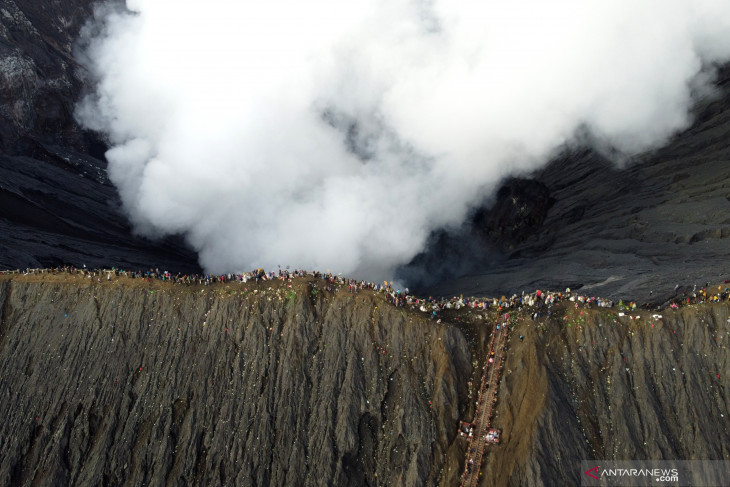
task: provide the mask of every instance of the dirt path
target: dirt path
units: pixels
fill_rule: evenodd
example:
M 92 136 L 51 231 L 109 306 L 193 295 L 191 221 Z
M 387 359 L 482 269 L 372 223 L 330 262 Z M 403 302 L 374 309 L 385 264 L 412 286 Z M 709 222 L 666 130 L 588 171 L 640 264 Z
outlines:
M 508 330 L 507 324 L 498 321 L 492 336 L 485 366 L 485 370 L 480 389 L 478 403 L 474 421 L 472 435 L 469 440 L 470 444 L 467 453 L 461 485 L 473 487 L 477 485 L 480 477 L 480 470 L 485 448 L 489 443 L 486 438 L 490 428 L 490 423 L 497 396 L 500 374 L 504 361 L 504 351 Z

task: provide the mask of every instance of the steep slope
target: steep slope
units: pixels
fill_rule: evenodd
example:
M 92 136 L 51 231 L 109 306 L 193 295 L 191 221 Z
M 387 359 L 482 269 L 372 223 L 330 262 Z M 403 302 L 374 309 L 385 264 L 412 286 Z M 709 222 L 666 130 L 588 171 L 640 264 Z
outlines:
M 292 288 L 276 283 L 202 287 L 174 285 L 122 278 L 110 283 L 63 275 L 0 279 L 0 434 L 0 485 L 434 485 L 441 477 L 448 449 L 458 465 L 458 445 L 453 445 L 460 408 L 464 410 L 471 367 L 469 345 L 460 331 L 387 304 L 382 296 L 366 291 L 354 294 L 324 290 L 322 281 L 296 281 Z
M 97 135 L 81 129 L 75 121 L 74 110 L 90 78 L 74 56 L 81 28 L 92 16 L 93 0 L 37 1 L 0 0 L 0 268 L 24 268 L 64 264 L 142 268 L 149 265 L 187 272 L 198 270 L 197 257 L 178 238 L 156 243 L 133 234 L 115 190 L 106 177 L 105 144 Z
M 697 101 L 693 126 L 675 137 L 664 147 L 652 153 L 639 155 L 622 169 L 594 149 L 570 148 L 541 170 L 505 182 L 502 188 L 475 217 L 467 229 L 455 235 L 435 239 L 431 249 L 418 257 L 413 265 L 403 270 L 403 275 L 420 281 L 426 293 L 438 295 L 496 295 L 540 288 L 585 288 L 585 293 L 647 301 L 663 300 L 672 294 L 675 286 L 702 284 L 707 280 L 726 279 L 730 273 L 730 247 L 726 244 L 730 231 L 730 165 L 730 66 L 719 71 L 716 96 Z
M 0 484 L 18 485 L 458 485 L 467 443 L 455 437 L 457 421 L 472 418 L 489 332 L 501 311 L 445 310 L 441 324 L 387 302 L 382 295 L 368 291 L 353 294 L 316 279 L 242 284 L 187 286 L 122 278 L 99 282 L 64 274 L 0 277 L 0 413 Z M 487 452 L 481 485 L 516 486 L 579 485 L 581 459 L 677 459 L 730 460 L 730 303 L 706 304 L 663 311 L 660 318 L 639 310 L 621 317 L 616 309 L 589 309 L 567 301 L 533 319 L 533 309 L 510 310 L 511 330 L 493 427 L 502 428 L 502 443 Z
M 677 311 L 665 310 L 660 320 L 645 312 L 631 312 L 636 319 L 621 317 L 614 311 L 572 309 L 533 321 L 527 318 L 518 321 L 512 333 L 495 423 L 503 429 L 503 443 L 491 451 L 486 463 L 484 485 L 509 486 L 581 485 L 580 460 L 599 459 L 627 460 L 670 459 L 730 460 L 730 304 L 689 306 Z M 525 341 L 516 339 L 521 333 Z
M 73 55 L 74 42 L 81 27 L 91 15 L 93 0 L 52 1 L 48 2 L 31 1 L 0 0 L 0 91 L 0 152 L 11 152 L 22 150 L 28 137 L 43 138 L 66 143 L 78 149 L 87 148 L 89 141 L 78 128 L 73 117 L 73 102 L 83 88 L 84 76 Z

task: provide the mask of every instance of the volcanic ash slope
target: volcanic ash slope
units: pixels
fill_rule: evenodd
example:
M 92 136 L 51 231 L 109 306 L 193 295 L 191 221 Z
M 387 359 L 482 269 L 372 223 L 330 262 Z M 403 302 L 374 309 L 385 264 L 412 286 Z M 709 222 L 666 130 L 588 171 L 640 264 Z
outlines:
M 506 486 L 581 485 L 580 460 L 601 459 L 625 460 L 666 459 L 730 460 L 730 343 L 729 304 L 691 305 L 676 311 L 666 310 L 659 315 L 647 312 L 627 311 L 623 317 L 616 311 L 572 309 L 572 304 L 553 313 L 553 317 L 519 320 L 513 329 L 502 380 L 495 424 L 503 429 L 503 442 L 487 457 L 484 485 Z
M 368 290 L 353 294 L 317 279 L 295 279 L 292 284 L 273 282 L 186 287 L 126 278 L 102 283 L 63 275 L 0 277 L 0 448 L 0 485 L 458 485 L 468 443 L 456 437 L 458 421 L 473 418 L 482 367 L 497 312 L 466 309 L 443 311 L 441 325 L 420 313 L 390 305 L 383 295 Z M 692 305 L 655 316 L 650 312 L 584 308 L 565 301 L 533 321 L 531 311 L 510 311 L 511 329 L 493 426 L 502 429 L 502 443 L 488 450 L 480 485 L 513 486 L 580 485 L 581 459 L 677 459 L 730 460 L 730 328 L 728 303 Z
M 292 289 L 280 284 L 231 285 L 205 289 L 155 284 L 24 282 L 17 279 L 0 281 L 0 418 L 0 485 L 433 485 L 439 481 L 447 449 L 455 440 L 458 411 L 471 371 L 469 346 L 461 332 L 389 305 L 374 293 L 329 293 L 312 282 L 296 283 Z

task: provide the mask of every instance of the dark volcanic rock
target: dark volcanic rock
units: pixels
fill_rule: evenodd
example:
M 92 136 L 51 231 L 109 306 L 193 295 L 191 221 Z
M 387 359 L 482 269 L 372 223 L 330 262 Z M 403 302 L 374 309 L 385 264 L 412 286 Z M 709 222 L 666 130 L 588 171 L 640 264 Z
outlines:
M 74 46 L 82 25 L 91 17 L 93 0 L 55 1 L 51 2 L 0 0 L 0 268 L 42 267 L 63 264 L 144 268 L 151 266 L 186 272 L 199 270 L 196 256 L 179 238 L 156 242 L 135 236 L 122 211 L 117 193 L 106 178 L 105 144 L 95 135 L 80 129 L 73 116 L 75 104 L 81 95 L 87 75 L 73 57 Z
M 480 208 L 472 218 L 472 223 L 478 232 L 481 232 L 487 241 L 498 246 L 501 251 L 510 251 L 539 233 L 546 218 L 549 210 L 555 201 L 551 196 L 548 187 L 536 180 L 520 178 L 512 178 L 504 183 L 498 191 L 493 205 L 488 209 Z
M 700 102 L 696 108 L 696 122 L 691 128 L 675 137 L 668 145 L 653 153 L 644 155 L 621 169 L 594 150 L 571 150 L 531 176 L 533 184 L 520 182 L 516 192 L 514 181 L 508 182 L 493 205 L 478 213 L 478 219 L 487 229 L 485 242 L 482 232 L 472 226 L 450 238 L 467 242 L 461 255 L 440 255 L 438 246 L 417 258 L 412 266 L 401 273 L 405 278 L 431 276 L 436 279 L 421 282 L 425 293 L 443 295 L 492 295 L 541 288 L 582 288 L 586 294 L 614 297 L 629 297 L 643 301 L 662 301 L 672 294 L 675 286 L 702 284 L 707 280 L 730 277 L 730 216 L 730 69 L 720 70 L 718 97 Z M 436 260 L 440 267 L 422 266 Z M 482 241 L 481 255 L 473 249 Z M 451 274 L 437 271 L 443 268 L 451 269 Z
M 87 147 L 73 117 L 74 104 L 83 86 L 83 73 L 73 56 L 73 45 L 81 27 L 90 18 L 93 0 L 51 1 L 52 2 L 1 0 L 0 5 L 0 149 L 5 152 L 23 152 L 22 139 L 26 137 L 37 138 L 64 143 L 83 150 Z
M 730 68 L 722 67 L 718 76 L 719 98 L 698 102 L 694 125 L 657 152 L 640 157 L 622 170 L 592 150 L 570 150 L 535 175 L 509 180 L 487 208 L 476 211 L 475 217 L 460 233 L 435 232 L 430 248 L 400 272 L 400 278 L 430 294 L 494 295 L 541 287 L 582 287 L 588 292 L 611 297 L 626 296 L 648 301 L 662 301 L 675 288 L 730 274 L 730 248 L 725 241 L 730 232 L 727 161 L 730 153 Z M 78 127 L 72 115 L 88 76 L 73 58 L 74 44 L 82 25 L 92 14 L 92 0 L 53 2 L 0 0 L 0 202 L 0 267 L 32 267 L 71 263 L 77 265 L 131 267 L 159 266 L 182 271 L 197 270 L 195 255 L 176 238 L 160 244 L 134 236 L 121 211 L 116 191 L 105 178 L 104 141 Z
M 198 270 L 195 254 L 184 246 L 180 239 L 170 239 L 160 242 L 154 242 L 133 235 L 130 225 L 119 209 L 120 205 L 116 191 L 106 180 L 104 164 L 93 158 L 51 147 L 55 152 L 44 160 L 27 157 L 8 157 L 0 155 L 0 268 L 46 267 L 67 264 L 94 267 L 112 266 L 139 269 L 158 267 L 171 271 L 193 272 Z M 58 163 L 66 158 L 67 164 Z

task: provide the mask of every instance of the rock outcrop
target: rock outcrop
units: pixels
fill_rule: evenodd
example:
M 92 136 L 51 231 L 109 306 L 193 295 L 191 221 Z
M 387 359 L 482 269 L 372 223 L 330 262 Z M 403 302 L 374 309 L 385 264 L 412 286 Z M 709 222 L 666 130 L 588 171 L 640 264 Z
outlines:
M 53 2 L 2 0 L 0 4 L 0 151 L 12 153 L 24 152 L 28 147 L 32 138 L 63 143 L 80 150 L 88 149 L 89 141 L 75 123 L 73 115 L 75 100 L 83 88 L 84 74 L 74 57 L 74 45 L 81 27 L 91 16 L 93 0 L 53 1 Z
M 115 189 L 107 179 L 104 155 L 106 144 L 98 135 L 81 129 L 74 117 L 75 106 L 87 86 L 89 75 L 75 58 L 81 27 L 92 18 L 94 0 L 39 1 L 0 0 L 0 269 L 55 266 L 64 264 L 132 268 L 155 266 L 182 272 L 198 271 L 197 257 L 179 238 L 156 242 L 134 235 Z

